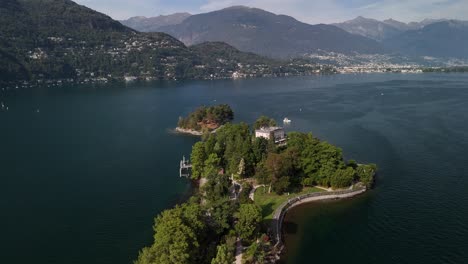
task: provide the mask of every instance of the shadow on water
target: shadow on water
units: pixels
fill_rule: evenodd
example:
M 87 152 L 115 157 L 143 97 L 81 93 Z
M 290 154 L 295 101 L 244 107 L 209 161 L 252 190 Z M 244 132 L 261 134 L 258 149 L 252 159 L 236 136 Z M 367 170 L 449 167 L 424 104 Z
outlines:
M 284 221 L 282 227 L 282 232 L 286 234 L 296 234 L 298 231 L 298 224 L 290 221 Z

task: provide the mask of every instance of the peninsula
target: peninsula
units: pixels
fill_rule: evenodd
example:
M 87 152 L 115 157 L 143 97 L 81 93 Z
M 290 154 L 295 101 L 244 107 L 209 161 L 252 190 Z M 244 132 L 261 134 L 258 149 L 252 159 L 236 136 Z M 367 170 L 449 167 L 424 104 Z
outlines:
M 345 198 L 363 193 L 372 186 L 377 167 L 372 164 L 359 164 L 354 160 L 344 161 L 341 149 L 306 133 L 291 132 L 286 135 L 281 127 L 268 128 L 267 125 L 275 125 L 274 120 L 263 116 L 252 127 L 245 123 L 235 124 L 228 123 L 232 118 L 232 114 L 228 115 L 209 126 L 215 118 L 207 118 L 213 109 L 225 109 L 227 113 L 232 113 L 229 107 L 218 107 L 212 108 L 201 107 L 187 118 L 178 121 L 184 127 L 201 129 L 205 128 L 212 129 L 226 123 L 214 133 L 209 133 L 193 146 L 191 157 L 191 170 L 188 176 L 193 180 L 199 183 L 199 187 L 193 196 L 186 202 L 163 212 L 155 219 L 154 232 L 154 243 L 141 251 L 135 264 L 163 263 L 209 263 L 213 264 L 248 263 L 276 263 L 282 250 L 281 225 L 287 210 L 298 204 L 317 200 Z M 272 131 L 269 135 L 266 131 Z

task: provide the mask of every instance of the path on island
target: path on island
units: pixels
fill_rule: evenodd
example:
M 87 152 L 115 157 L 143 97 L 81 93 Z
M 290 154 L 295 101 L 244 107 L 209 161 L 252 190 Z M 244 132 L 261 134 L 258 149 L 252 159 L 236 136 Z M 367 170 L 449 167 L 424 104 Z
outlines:
M 236 251 L 235 260 L 235 264 L 242 264 L 243 252 L 243 247 L 240 238 L 237 238 L 236 245 Z

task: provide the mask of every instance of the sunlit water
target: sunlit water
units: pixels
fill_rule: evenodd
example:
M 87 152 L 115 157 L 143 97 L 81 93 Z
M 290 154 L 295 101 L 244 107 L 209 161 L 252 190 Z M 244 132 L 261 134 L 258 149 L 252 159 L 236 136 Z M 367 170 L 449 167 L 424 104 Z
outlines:
M 311 131 L 317 136 L 343 148 L 346 157 L 365 163 L 377 163 L 380 169 L 375 190 L 353 200 L 311 204 L 297 208 L 287 215 L 286 233 L 287 253 L 285 259 L 290 263 L 463 263 L 468 262 L 468 158 L 465 152 L 468 147 L 468 75 L 390 75 L 340 75 L 297 78 L 214 81 L 199 81 L 28 89 L 21 89 L 0 93 L 0 100 L 8 107 L 8 111 L 0 109 L 0 201 L 2 236 L 0 243 L 2 263 L 131 263 L 140 248 L 152 242 L 152 221 L 156 214 L 182 200 L 190 191 L 190 182 L 178 177 L 178 162 L 183 154 L 188 155 L 196 138 L 170 133 L 180 115 L 185 115 L 198 105 L 228 103 L 234 108 L 237 121 L 251 122 L 262 113 L 281 120 L 286 116 L 293 121 L 288 130 Z

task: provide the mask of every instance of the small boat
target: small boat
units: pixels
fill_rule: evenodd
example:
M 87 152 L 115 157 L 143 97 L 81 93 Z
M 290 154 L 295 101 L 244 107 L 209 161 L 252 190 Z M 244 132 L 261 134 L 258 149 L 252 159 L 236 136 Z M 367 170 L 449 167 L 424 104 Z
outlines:
M 286 117 L 285 119 L 284 117 L 283 123 L 286 124 L 290 124 L 292 121 Z

